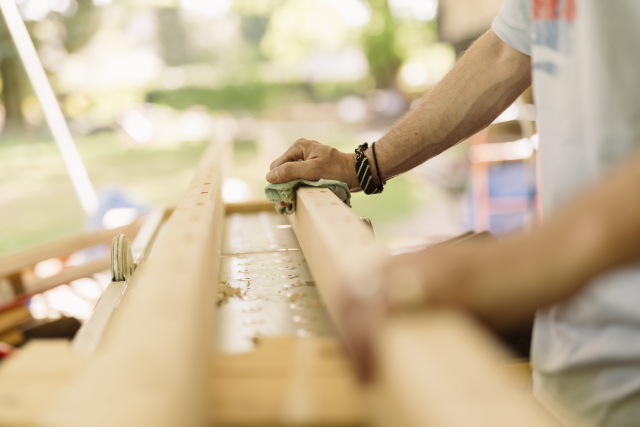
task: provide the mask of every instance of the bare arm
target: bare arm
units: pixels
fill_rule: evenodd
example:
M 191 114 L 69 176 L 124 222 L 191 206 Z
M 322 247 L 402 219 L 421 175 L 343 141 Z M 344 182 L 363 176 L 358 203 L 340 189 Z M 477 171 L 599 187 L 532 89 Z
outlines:
M 640 150 L 631 159 L 621 165 L 592 188 L 549 219 L 539 231 L 482 247 L 461 248 L 443 256 L 450 259 L 445 262 L 462 262 L 461 255 L 467 258 L 462 276 L 454 280 L 452 276 L 442 281 L 428 279 L 432 273 L 423 270 L 425 279 L 432 283 L 442 283 L 433 288 L 432 296 L 435 303 L 461 305 L 469 309 L 494 326 L 504 328 L 525 319 L 537 309 L 566 299 L 582 288 L 589 280 L 606 271 L 640 259 L 640 194 L 637 190 L 640 179 Z M 431 254 L 424 252 L 424 259 L 431 258 Z
M 515 50 L 498 38 L 493 31 L 489 29 L 469 50 L 441 82 L 433 88 L 418 106 L 401 120 L 382 138 L 376 143 L 376 153 L 383 178 L 386 180 L 413 168 L 486 127 L 531 84 L 530 57 Z M 355 173 L 355 155 L 343 153 L 314 141 L 300 139 L 284 155 L 272 163 L 271 170 L 267 175 L 268 182 L 285 182 L 295 178 L 315 180 L 322 178 L 342 180 L 354 189 L 359 187 Z M 366 152 L 374 180 L 379 181 L 370 149 Z M 294 163 L 298 159 L 302 159 L 306 162 Z
M 585 193 L 548 220 L 540 230 L 502 241 L 488 239 L 448 246 L 438 245 L 417 253 L 392 257 L 387 265 L 367 272 L 369 282 L 371 277 L 380 278 L 382 291 L 368 297 L 361 297 L 349 291 L 354 287 L 347 283 L 344 290 L 340 324 L 345 332 L 348 345 L 364 378 L 371 367 L 370 342 L 382 320 L 391 313 L 431 306 L 457 307 L 467 310 L 494 328 L 505 330 L 516 328 L 531 318 L 537 309 L 569 298 L 593 278 L 604 272 L 640 259 L 640 193 L 637 189 L 640 179 L 640 151 Z M 354 278 L 359 283 L 363 279 Z

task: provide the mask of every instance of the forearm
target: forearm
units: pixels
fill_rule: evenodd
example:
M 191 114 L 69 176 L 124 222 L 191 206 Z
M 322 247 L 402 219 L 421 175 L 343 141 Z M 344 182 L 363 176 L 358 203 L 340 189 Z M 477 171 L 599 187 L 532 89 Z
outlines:
M 386 180 L 413 168 L 472 135 L 487 126 L 529 86 L 531 81 L 530 64 L 530 57 L 515 50 L 499 39 L 490 29 L 469 50 L 439 84 L 435 86 L 418 106 L 395 125 L 386 135 L 376 142 L 376 154 L 383 178 Z M 366 153 L 371 165 L 373 157 L 370 149 Z M 378 180 L 377 171 L 373 170 L 374 179 Z
M 551 279 L 558 284 L 541 284 L 545 296 L 552 302 L 565 297 L 576 291 L 588 280 L 603 272 L 628 263 L 634 260 L 640 260 L 640 193 L 637 188 L 640 181 L 640 149 L 628 160 L 620 164 L 600 181 L 554 216 L 549 219 L 535 240 L 541 253 L 547 251 L 553 254 L 547 263 L 554 273 Z
M 599 183 L 549 219 L 541 230 L 502 241 L 474 240 L 453 245 L 438 245 L 417 253 L 393 257 L 376 271 L 368 268 L 362 276 L 353 278 L 345 285 L 342 300 L 342 308 L 338 311 L 351 353 L 365 372 L 370 366 L 370 339 L 377 330 L 380 320 L 390 313 L 406 310 L 414 310 L 420 306 L 447 306 L 465 309 L 496 329 L 511 329 L 529 321 L 537 309 L 566 299 L 583 287 L 591 279 L 604 272 L 640 259 L 640 192 L 636 190 L 640 179 L 640 149 L 632 159 L 621 165 Z M 361 288 L 360 283 L 366 283 L 369 288 L 376 289 L 375 283 L 381 284 L 380 292 L 362 294 L 352 290 Z
M 436 297 L 442 303 L 460 304 L 467 307 L 491 324 L 498 327 L 506 327 L 526 318 L 538 308 L 564 300 L 582 288 L 589 280 L 606 271 L 640 259 L 640 193 L 636 190 L 640 179 L 640 150 L 632 159 L 621 165 L 603 180 L 549 219 L 539 231 L 528 235 L 524 235 L 484 248 L 461 248 L 456 257 L 468 259 L 469 266 L 464 271 L 462 279 L 463 287 L 453 286 L 447 289 L 447 282 L 437 289 Z

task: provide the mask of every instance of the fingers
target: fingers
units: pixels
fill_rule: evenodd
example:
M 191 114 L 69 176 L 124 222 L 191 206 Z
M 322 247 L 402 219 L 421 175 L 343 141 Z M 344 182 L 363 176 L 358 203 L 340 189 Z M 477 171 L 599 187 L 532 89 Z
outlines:
M 373 368 L 375 357 L 372 346 L 375 333 L 379 326 L 382 319 L 385 315 L 385 309 L 380 300 L 373 302 L 364 302 L 356 300 L 350 300 L 343 309 L 341 330 L 347 352 L 349 355 L 356 374 L 361 381 L 366 382 L 372 380 Z
M 375 361 L 375 355 L 372 350 L 376 334 L 388 313 L 388 307 L 381 291 L 384 280 L 384 268 L 376 267 L 354 272 L 341 289 L 334 303 L 337 304 L 337 325 L 341 333 L 345 347 L 353 364 L 354 370 L 361 381 L 369 381 L 373 373 L 372 369 Z
M 320 179 L 319 173 L 320 169 L 318 160 L 310 160 L 301 162 L 295 161 L 284 163 L 276 167 L 267 173 L 266 178 L 269 183 L 280 183 L 287 182 L 291 180 L 299 178 L 315 181 Z
M 313 143 L 317 143 L 318 142 L 301 138 L 296 141 L 283 155 L 270 164 L 270 169 L 273 169 L 285 163 L 290 162 L 294 162 L 300 160 L 307 160 L 305 157 L 305 153 L 308 153 L 308 146 Z

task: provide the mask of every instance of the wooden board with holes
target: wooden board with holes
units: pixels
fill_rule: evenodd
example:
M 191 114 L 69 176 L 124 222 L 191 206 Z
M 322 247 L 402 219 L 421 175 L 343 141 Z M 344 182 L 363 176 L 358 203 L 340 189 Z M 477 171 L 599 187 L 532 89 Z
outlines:
M 215 354 L 211 361 L 210 400 L 209 417 L 218 426 L 260 426 L 293 425 L 335 426 L 359 426 L 365 424 L 364 404 L 360 387 L 344 354 L 340 342 L 335 338 L 321 338 L 303 339 L 290 337 L 258 338 L 254 352 L 236 355 Z
M 120 306 L 110 320 L 96 352 L 88 355 L 75 353 L 69 343 L 35 341 L 0 365 L 0 425 L 42 427 L 96 427 L 253 426 L 349 426 L 510 427 L 515 425 L 545 427 L 558 425 L 528 399 L 513 372 L 498 365 L 505 355 L 489 334 L 465 314 L 447 310 L 430 310 L 418 315 L 398 315 L 386 320 L 373 341 L 377 363 L 373 382 L 365 387 L 357 382 L 337 333 L 341 329 L 337 315 L 341 291 L 357 266 L 387 262 L 389 253 L 375 240 L 370 230 L 329 190 L 316 188 L 299 189 L 297 211 L 288 221 L 266 210 L 272 208 L 262 203 L 227 209 L 227 233 L 222 232 L 225 218 L 220 192 L 221 147 L 208 148 L 184 197 L 154 239 L 148 256 L 134 273 Z M 216 300 L 221 281 L 236 290 Z
M 214 308 L 211 278 L 217 277 L 223 209 L 220 191 L 220 162 L 219 147 L 212 145 L 205 153 L 185 194 L 157 237 L 133 296 L 127 300 L 126 307 L 109 323 L 106 335 L 97 352 L 87 356 L 74 352 L 68 342 L 52 347 L 41 341 L 35 341 L 0 365 L 0 425 L 7 426 L 132 426 L 200 426 L 205 424 L 206 373 L 208 369 L 208 351 L 206 337 L 210 335 L 212 312 Z M 104 237 L 110 241 L 117 230 L 112 230 Z M 74 245 L 65 245 L 65 251 Z

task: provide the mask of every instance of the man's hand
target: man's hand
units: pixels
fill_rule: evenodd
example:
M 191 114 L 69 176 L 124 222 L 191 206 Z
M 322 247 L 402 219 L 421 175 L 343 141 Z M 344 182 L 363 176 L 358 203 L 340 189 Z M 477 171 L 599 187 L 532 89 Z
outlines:
M 269 183 L 281 183 L 300 178 L 315 181 L 322 179 L 331 179 L 347 183 L 350 189 L 358 189 L 359 185 L 355 171 L 355 154 L 343 153 L 336 149 L 319 143 L 319 142 L 302 138 L 297 140 L 284 154 L 270 165 L 270 170 L 265 177 Z
M 430 307 L 450 307 L 465 310 L 487 325 L 497 330 L 509 330 L 519 327 L 530 319 L 537 308 L 565 298 L 578 288 L 566 280 L 567 272 L 553 265 L 558 257 L 553 249 L 541 244 L 530 236 L 523 236 L 502 242 L 477 235 L 477 238 L 457 243 L 436 245 L 419 252 L 390 257 L 385 264 L 369 266 L 363 276 L 355 276 L 345 285 L 339 302 L 338 323 L 360 378 L 366 381 L 371 374 L 375 355 L 372 350 L 376 335 L 385 319 L 395 313 L 420 310 Z M 558 284 L 558 274 L 562 280 Z
M 470 248 L 457 249 L 440 247 L 432 247 L 421 252 L 391 257 L 384 265 L 372 265 L 361 275 L 354 276 L 342 289 L 337 315 L 340 328 L 357 373 L 361 380 L 369 381 L 375 362 L 375 355 L 372 350 L 376 335 L 385 319 L 395 312 L 403 312 L 407 310 L 420 310 L 429 305 L 442 306 L 459 306 L 469 308 L 472 280 L 475 276 L 476 263 L 469 262 L 474 250 Z

